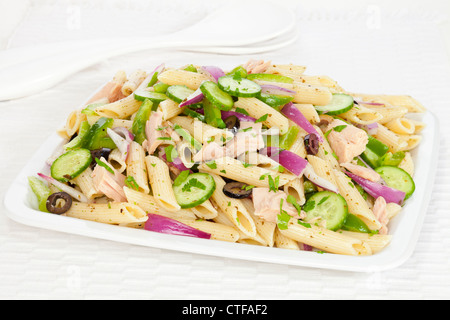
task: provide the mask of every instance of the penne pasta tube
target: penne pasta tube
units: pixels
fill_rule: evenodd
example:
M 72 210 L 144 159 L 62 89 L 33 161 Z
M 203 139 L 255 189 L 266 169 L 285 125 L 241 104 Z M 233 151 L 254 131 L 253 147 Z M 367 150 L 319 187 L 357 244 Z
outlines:
M 401 140 L 399 136 L 390 130 L 386 127 L 380 124 L 379 123 L 376 133 L 373 134 L 374 137 L 389 147 L 389 151 L 394 152 L 395 152 L 402 150 L 406 150 L 404 149 L 408 147 L 408 142 L 404 141 Z
M 98 192 L 95 187 L 93 182 L 92 173 L 92 169 L 88 167 L 88 168 L 75 178 L 74 178 L 73 182 L 79 187 L 84 195 L 86 195 L 89 200 L 91 200 L 103 196 L 103 194 Z
M 161 207 L 153 196 L 124 186 L 124 191 L 128 202 L 132 204 L 136 205 L 143 209 L 147 214 L 152 213 L 162 215 L 169 218 L 190 219 L 197 219 L 196 215 L 190 210 L 185 209 L 181 209 L 175 212 L 169 211 L 163 207 Z
M 239 98 L 235 103 L 235 108 L 241 108 L 247 111 L 249 115 L 257 119 L 265 119 L 261 122 L 269 128 L 277 128 L 280 130 L 280 134 L 286 133 L 289 127 L 289 122 L 287 118 L 279 112 L 273 108 L 256 98 Z
M 109 224 L 118 224 L 141 223 L 147 221 L 148 218 L 146 213 L 139 206 L 128 203 L 117 203 L 113 202 L 106 204 L 100 204 L 98 203 L 94 204 L 74 202 L 71 208 L 66 212 L 65 216 Z
M 224 194 L 222 190 L 225 185 L 225 181 L 218 175 L 212 174 L 213 177 L 216 184 L 216 188 L 212 196 L 212 199 L 219 209 L 227 215 L 228 219 L 232 222 L 235 227 L 250 238 L 254 238 L 256 235 L 256 226 L 254 221 L 245 207 L 240 200 L 228 197 Z
M 282 173 L 266 169 L 256 166 L 251 166 L 245 167 L 245 164 L 236 159 L 227 157 L 215 160 L 215 166 L 208 165 L 208 163 L 202 163 L 197 167 L 200 171 L 222 176 L 227 178 L 246 183 L 246 184 L 258 187 L 269 187 L 269 180 L 268 176 L 272 176 L 273 180 L 278 178 L 279 182 L 279 187 L 281 187 L 296 177 L 295 175 Z
M 163 114 L 163 120 L 168 120 L 179 115 L 183 112 L 184 108 L 180 108 L 178 103 L 177 103 L 170 99 L 167 99 L 159 103 L 157 110 Z
M 132 94 L 139 86 L 144 80 L 147 76 L 147 73 L 143 70 L 136 70 L 136 71 L 132 73 L 128 79 L 122 86 L 122 93 L 124 96 L 128 96 Z
M 153 195 L 156 200 L 158 204 L 167 210 L 173 212 L 179 211 L 181 209 L 176 199 L 172 186 L 172 182 L 170 176 L 169 169 L 166 163 L 162 160 L 157 157 L 149 155 L 145 158 L 148 176 Z
M 218 214 L 218 212 L 211 202 L 212 201 L 207 200 L 198 206 L 191 208 L 191 210 L 198 218 L 210 220 L 215 218 Z
M 284 230 L 279 229 L 281 234 L 298 242 L 306 244 L 318 249 L 331 253 L 356 256 L 361 255 L 372 255 L 371 247 L 362 240 L 351 237 L 338 232 L 331 231 L 325 228 L 312 225 L 309 228 L 294 222 L 292 218 L 288 224 L 288 228 Z
M 276 227 L 274 234 L 274 243 L 275 247 L 284 249 L 299 250 L 300 250 L 300 247 L 298 241 L 293 239 L 294 238 L 289 237 L 284 234 L 277 228 Z
M 357 239 L 364 241 L 370 248 L 372 252 L 372 254 L 378 253 L 379 252 L 387 246 L 388 246 L 391 241 L 392 237 L 391 235 L 387 235 L 375 234 L 373 235 L 365 233 L 357 232 L 346 231 L 342 230 L 343 231 L 338 231 L 344 235 Z
M 125 119 L 129 117 L 138 111 L 140 106 L 142 102 L 135 99 L 133 94 L 129 96 L 115 102 L 104 105 L 98 107 L 94 110 L 99 116 L 103 117 L 107 117 L 115 119 Z
M 171 69 L 165 71 L 158 75 L 158 79 L 159 81 L 169 85 L 185 85 L 189 88 L 193 90 L 198 89 L 203 81 L 211 80 L 206 74 L 192 72 L 178 69 Z
M 346 200 L 348 207 L 349 212 L 357 216 L 364 221 L 371 230 L 379 230 L 382 226 L 373 213 L 369 208 L 366 202 L 358 190 L 349 178 L 342 172 L 333 168 L 333 172 L 336 180 L 336 184 L 342 197 Z
M 273 247 L 275 242 L 275 234 L 276 224 L 272 222 L 267 221 L 255 215 L 255 211 L 253 203 L 251 199 L 247 198 L 241 200 L 244 205 L 252 217 L 255 222 L 255 224 L 257 231 L 257 237 L 253 240 L 259 244 L 266 246 Z
M 137 184 L 139 190 L 145 193 L 149 193 L 150 192 L 148 180 L 147 169 L 145 161 L 145 152 L 142 146 L 138 142 L 133 141 L 130 146 L 129 153 L 126 162 L 127 176 L 132 177 Z
M 117 171 L 121 173 L 124 173 L 127 168 L 127 165 L 125 160 L 123 159 L 122 154 L 120 150 L 116 148 L 117 149 L 112 150 L 109 156 L 108 161 L 111 166 Z
M 393 132 L 400 135 L 410 135 L 414 134 L 416 130 L 414 122 L 407 118 L 401 117 L 400 118 L 396 118 L 390 121 L 385 124 L 386 128 L 387 128 Z
M 234 228 L 230 226 L 222 224 L 209 221 L 201 220 L 194 220 L 176 219 L 179 221 L 189 226 L 199 230 L 210 234 L 212 240 L 218 240 L 230 242 L 236 242 L 240 239 L 238 231 Z
M 378 94 L 380 95 L 369 94 L 353 93 L 350 95 L 360 98 L 365 101 L 375 101 L 380 100 L 385 101 L 391 105 L 395 106 L 404 107 L 408 108 L 408 112 L 415 113 L 422 113 L 426 111 L 425 107 L 421 103 L 415 99 L 408 95 L 390 95 Z

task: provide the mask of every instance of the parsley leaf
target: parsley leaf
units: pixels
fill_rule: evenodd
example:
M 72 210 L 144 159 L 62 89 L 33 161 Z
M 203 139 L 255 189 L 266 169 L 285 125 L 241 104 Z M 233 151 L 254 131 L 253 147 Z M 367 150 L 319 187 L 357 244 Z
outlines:
M 277 223 L 278 227 L 280 230 L 284 230 L 288 229 L 288 224 L 291 218 L 291 217 L 287 212 L 282 209 L 283 203 L 283 199 L 281 199 L 280 202 L 280 214 L 277 215 Z
M 255 121 L 255 123 L 263 122 L 267 120 L 268 116 L 268 114 L 266 114 L 262 116 Z
M 191 188 L 200 188 L 198 189 L 206 190 L 206 186 L 195 178 L 192 178 L 183 186 L 182 191 L 185 192 L 191 192 Z

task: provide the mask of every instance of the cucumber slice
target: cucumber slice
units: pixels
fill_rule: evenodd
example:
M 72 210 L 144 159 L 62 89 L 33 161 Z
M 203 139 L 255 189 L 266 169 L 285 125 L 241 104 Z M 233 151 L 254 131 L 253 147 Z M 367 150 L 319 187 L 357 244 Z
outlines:
M 86 149 L 75 149 L 77 150 L 70 151 L 64 154 L 58 158 L 54 161 L 51 167 L 51 176 L 55 179 L 59 181 L 64 183 L 77 177 L 88 168 L 92 161 L 92 156 L 90 150 Z
M 415 185 L 414 181 L 410 175 L 404 170 L 400 168 L 393 166 L 380 166 L 374 170 L 379 174 L 389 187 L 405 192 L 405 200 L 411 196 L 415 190 Z
M 273 82 L 288 83 L 292 84 L 294 81 L 292 78 L 285 76 L 274 74 L 255 73 L 257 74 L 251 74 L 247 75 L 247 79 L 253 80 L 257 80 Z
M 261 91 L 261 87 L 256 83 L 252 81 L 245 78 L 241 78 L 232 76 L 223 76 L 218 79 L 218 86 L 224 91 L 228 93 L 233 96 L 240 97 L 257 97 Z
M 349 95 L 341 93 L 335 93 L 332 95 L 332 99 L 331 101 L 328 105 L 324 106 L 315 106 L 316 111 L 320 114 L 324 114 L 325 113 L 328 115 L 336 115 L 344 113 L 350 110 L 354 105 L 354 98 Z
M 215 182 L 212 176 L 206 173 L 195 173 L 189 175 L 185 180 L 178 184 L 173 186 L 174 193 L 177 201 L 181 208 L 186 209 L 195 207 L 201 204 L 207 200 L 211 197 L 216 188 Z
M 143 100 L 148 99 L 155 103 L 159 103 L 163 101 L 168 99 L 167 95 L 166 95 L 163 93 L 154 92 L 150 91 L 143 90 L 139 90 L 135 92 L 134 95 L 135 100 L 141 101 L 145 101 Z
M 319 223 L 322 221 L 326 221 L 326 228 L 335 231 L 342 227 L 348 215 L 348 206 L 346 200 L 341 195 L 328 191 L 322 191 L 314 194 L 309 198 L 303 207 L 303 209 L 306 213 L 306 222 L 312 221 Z
M 200 89 L 205 97 L 215 106 L 220 109 L 225 111 L 229 111 L 234 106 L 234 102 L 231 96 L 227 93 L 221 90 L 218 85 L 214 82 L 210 81 L 206 81 L 201 84 Z
M 177 103 L 181 103 L 183 101 L 193 93 L 195 91 L 191 89 L 184 85 L 172 85 L 167 88 L 166 94 L 169 98 Z

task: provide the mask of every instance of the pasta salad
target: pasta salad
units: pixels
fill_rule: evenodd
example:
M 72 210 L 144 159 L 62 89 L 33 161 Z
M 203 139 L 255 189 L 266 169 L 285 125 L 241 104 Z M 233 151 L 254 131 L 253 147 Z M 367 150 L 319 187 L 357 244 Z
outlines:
M 29 184 L 38 201 L 39 210 L 52 214 L 163 233 L 270 247 L 351 255 L 372 255 L 385 248 L 390 242 L 389 222 L 414 193 L 414 163 L 410 153 L 420 142 L 424 124 L 409 115 L 426 111 L 424 107 L 410 96 L 351 93 L 343 89 L 331 77 L 306 75 L 304 66 L 289 64 L 274 64 L 270 61 L 252 60 L 226 71 L 216 66 L 187 65 L 173 69 L 162 64 L 151 72 L 138 70 L 130 74 L 120 71 L 84 105 L 70 114 L 64 127 L 57 132 L 65 142 L 47 161 L 49 170 L 29 177 Z

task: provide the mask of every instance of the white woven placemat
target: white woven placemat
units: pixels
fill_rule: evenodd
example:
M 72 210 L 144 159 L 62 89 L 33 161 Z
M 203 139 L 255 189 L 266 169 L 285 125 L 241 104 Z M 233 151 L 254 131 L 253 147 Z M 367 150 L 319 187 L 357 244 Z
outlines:
M 401 266 L 392 270 L 368 274 L 296 267 L 212 257 L 137 246 L 83 237 L 24 226 L 8 219 L 0 206 L 0 298 L 87 299 L 93 298 L 204 299 L 426 299 L 450 297 L 450 165 L 450 144 L 445 121 L 450 115 L 450 67 L 436 23 L 442 16 L 433 12 L 414 13 L 402 12 L 384 13 L 375 7 L 353 12 L 333 12 L 326 10 L 305 13 L 298 11 L 300 37 L 296 44 L 281 50 L 264 54 L 259 57 L 281 63 L 295 63 L 307 65 L 309 74 L 326 74 L 339 81 L 342 86 L 354 91 L 380 93 L 407 93 L 417 98 L 441 119 L 441 139 L 438 169 L 431 202 L 414 254 Z M 82 71 L 42 94 L 16 101 L 0 103 L 0 147 L 2 158 L 0 165 L 0 193 L 2 197 L 11 182 L 42 141 L 64 121 L 69 111 L 78 106 L 90 93 L 119 69 L 133 70 L 137 68 L 151 69 L 162 61 L 172 66 L 188 63 L 230 65 L 241 63 L 254 56 L 225 56 L 160 50 L 155 52 L 141 52 L 111 59 Z M 87 1 L 35 1 L 10 42 L 10 46 L 92 37 L 95 32 L 105 35 L 113 30 L 122 33 L 159 34 L 175 31 L 191 23 L 219 4 L 215 1 L 145 1 L 145 6 L 126 1 L 114 6 L 101 0 L 94 5 Z

